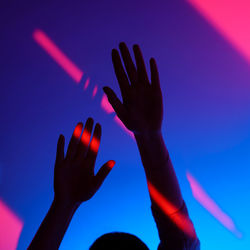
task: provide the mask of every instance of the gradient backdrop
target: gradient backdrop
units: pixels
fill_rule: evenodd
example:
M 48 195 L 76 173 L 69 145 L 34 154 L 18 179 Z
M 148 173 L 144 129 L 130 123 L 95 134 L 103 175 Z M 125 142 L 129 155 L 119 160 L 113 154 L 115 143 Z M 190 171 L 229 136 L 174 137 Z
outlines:
M 106 232 L 123 231 L 136 234 L 152 249 L 156 249 L 159 241 L 155 224 L 151 214 L 149 197 L 144 174 L 135 142 L 117 122 L 103 97 L 102 87 L 107 85 L 119 92 L 112 66 L 110 50 L 123 41 L 131 48 L 135 42 L 141 46 L 147 65 L 151 56 L 155 57 L 158 63 L 164 100 L 164 116 L 163 131 L 190 215 L 195 225 L 203 250 L 243 250 L 250 249 L 250 194 L 250 31 L 250 0 L 220 0 L 110 1 L 3 1 L 0 5 L 0 81 L 1 85 L 0 96 L 1 129 L 0 134 L 0 249 L 25 249 L 37 230 L 53 199 L 53 171 L 58 135 L 63 132 L 68 142 L 77 122 L 86 120 L 89 115 L 102 124 L 103 134 L 97 162 L 97 169 L 106 161 L 112 159 L 116 161 L 116 165 L 94 198 L 80 207 L 73 219 L 61 245 L 61 249 L 87 249 L 96 238 Z

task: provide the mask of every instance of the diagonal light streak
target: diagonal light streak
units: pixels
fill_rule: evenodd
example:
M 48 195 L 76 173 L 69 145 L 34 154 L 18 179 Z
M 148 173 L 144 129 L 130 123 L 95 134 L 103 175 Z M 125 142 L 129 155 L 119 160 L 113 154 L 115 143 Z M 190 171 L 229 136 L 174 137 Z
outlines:
M 33 39 L 51 56 L 68 74 L 73 78 L 75 82 L 79 83 L 81 80 L 83 75 L 83 71 L 78 68 L 59 48 L 44 32 L 38 29 L 36 29 L 33 33 Z
M 39 29 L 35 29 L 33 33 L 33 38 L 40 46 L 43 49 L 65 70 L 78 84 L 81 80 L 83 75 L 83 71 L 76 66 L 59 48 L 48 36 L 46 33 Z M 114 111 L 112 107 L 109 103 L 105 94 L 102 98 L 101 103 L 101 108 L 107 113 L 113 113 Z M 114 121 L 132 138 L 134 138 L 134 137 L 133 133 L 126 128 L 117 116 L 115 116 Z M 98 85 L 95 85 L 95 86 L 92 93 L 92 98 L 95 98 L 96 95 L 98 90 Z M 84 90 L 87 90 L 88 87 L 90 82 L 90 78 L 88 77 L 84 85 Z
M 226 228 L 239 238 L 243 237 L 242 236 L 242 235 L 238 230 L 235 225 L 233 221 L 216 203 L 206 192 L 201 186 L 195 178 L 188 172 L 187 173 L 187 178 L 189 182 L 192 192 L 193 195 L 196 200 L 211 214 Z
M 177 213 L 178 209 L 170 202 L 155 188 L 153 184 L 151 184 L 148 180 L 148 187 L 150 195 L 152 199 L 165 214 L 173 223 L 185 233 L 191 237 L 196 239 L 196 234 L 192 223 L 188 216 L 180 212 Z
M 0 200 L 0 249 L 4 249 L 13 250 L 17 249 L 17 247 L 20 235 L 23 227 L 23 223 L 14 213 L 4 202 Z
M 238 51 L 250 62 L 250 34 L 249 30 L 250 24 L 250 1 L 248 0 L 187 0 L 199 13 L 223 35 L 236 49 Z

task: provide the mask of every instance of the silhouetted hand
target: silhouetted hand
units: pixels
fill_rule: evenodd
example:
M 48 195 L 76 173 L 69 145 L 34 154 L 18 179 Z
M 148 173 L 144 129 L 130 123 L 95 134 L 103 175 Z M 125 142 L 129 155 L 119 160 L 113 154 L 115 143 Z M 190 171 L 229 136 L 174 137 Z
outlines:
M 127 74 L 126 73 L 122 64 L 119 52 L 115 49 L 112 50 L 112 59 L 116 76 L 120 87 L 123 103 L 118 98 L 112 89 L 108 87 L 103 88 L 111 105 L 120 119 L 128 129 L 135 133 L 142 133 L 156 131 L 160 131 L 163 117 L 163 105 L 158 72 L 155 59 L 151 58 L 150 60 L 151 78 L 151 82 L 149 81 L 146 70 L 142 54 L 138 45 L 134 45 L 133 48 L 136 63 L 136 67 L 133 62 L 128 49 L 124 42 L 119 45 L 119 46 Z
M 97 191 L 115 163 L 113 160 L 109 161 L 102 166 L 96 175 L 94 175 L 94 168 L 101 137 L 101 125 L 97 123 L 95 127 L 92 140 L 91 139 L 91 135 L 94 122 L 92 118 L 88 118 L 84 130 L 83 129 L 83 123 L 78 123 L 71 138 L 65 158 L 64 153 L 64 148 L 65 140 L 63 135 L 60 135 L 57 147 L 57 153 L 55 165 L 54 182 L 55 200 L 60 203 L 72 206 L 81 204 L 81 202 L 89 200 Z

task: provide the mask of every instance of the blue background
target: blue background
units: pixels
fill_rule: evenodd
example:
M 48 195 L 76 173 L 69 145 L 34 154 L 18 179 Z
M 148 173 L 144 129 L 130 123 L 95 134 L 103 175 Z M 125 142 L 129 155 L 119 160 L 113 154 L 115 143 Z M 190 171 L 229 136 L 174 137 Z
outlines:
M 76 213 L 61 245 L 61 249 L 87 249 L 98 236 L 111 231 L 123 231 L 135 234 L 139 237 L 152 249 L 156 249 L 159 241 L 155 224 L 150 211 L 150 204 L 145 177 L 135 143 L 113 120 L 114 114 L 107 115 L 101 108 L 102 87 L 107 85 L 119 92 L 111 61 L 111 49 L 118 46 L 119 42 L 124 41 L 131 48 L 135 42 L 141 46 L 147 65 L 151 56 L 155 57 L 158 63 L 164 100 L 164 116 L 163 131 L 190 215 L 195 225 L 201 244 L 201 249 L 247 249 L 250 245 L 249 215 L 250 203 L 249 191 L 250 187 L 249 153 L 250 149 L 250 76 L 249 63 L 198 13 L 187 2 L 179 0 L 171 1 L 95 1 L 87 0 L 83 1 L 29 1 L 2 3 L 0 18 L 1 28 L 1 39 L 0 80 L 1 84 L 0 99 L 1 126 L 0 135 L 0 197 L 25 223 L 19 242 L 19 249 L 26 248 L 37 230 L 53 199 L 53 171 L 57 140 L 60 133 L 64 134 L 68 143 L 77 122 L 86 120 L 90 116 L 102 124 L 103 134 L 96 167 L 113 158 L 117 163 L 101 188 L 93 199 L 83 204 Z M 187 170 L 195 177 L 206 191 L 233 220 L 243 236 L 240 240 L 226 229 L 193 198 L 186 176 Z M 42 29 L 84 73 L 82 80 L 78 86 L 33 39 L 32 34 L 35 29 Z M 83 86 L 86 78 L 90 76 L 90 84 L 87 90 L 83 92 Z M 95 98 L 91 97 L 94 85 L 98 85 L 98 91 Z

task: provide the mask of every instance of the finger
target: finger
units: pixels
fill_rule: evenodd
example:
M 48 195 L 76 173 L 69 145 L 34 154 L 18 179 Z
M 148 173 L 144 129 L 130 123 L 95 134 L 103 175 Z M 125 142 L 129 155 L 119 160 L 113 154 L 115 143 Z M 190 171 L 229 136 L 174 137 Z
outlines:
M 101 125 L 98 123 L 97 123 L 94 130 L 93 137 L 90 143 L 86 158 L 89 163 L 91 167 L 94 167 L 98 151 L 100 143 L 101 135 Z
M 94 122 L 92 118 L 88 118 L 85 124 L 85 126 L 80 140 L 80 144 L 78 148 L 77 155 L 78 158 L 84 158 L 86 154 L 89 144 L 93 127 L 93 124 Z
M 123 100 L 127 97 L 129 86 L 129 82 L 126 74 L 123 67 L 119 53 L 116 49 L 113 49 L 112 52 L 112 60 L 115 72 L 119 85 L 121 92 L 121 93 Z
M 60 135 L 58 139 L 57 147 L 56 160 L 56 165 L 58 165 L 62 163 L 64 159 L 64 149 L 65 139 L 63 135 Z
M 121 53 L 125 66 L 126 70 L 128 74 L 131 85 L 135 84 L 137 80 L 137 73 L 136 68 L 134 64 L 128 49 L 125 43 L 123 41 L 119 46 Z
M 115 161 L 111 160 L 110 160 L 101 167 L 95 177 L 96 184 L 97 190 L 100 187 L 107 176 L 108 175 L 115 164 Z
M 151 58 L 150 61 L 151 78 L 151 83 L 152 87 L 157 88 L 155 89 L 160 89 L 160 82 L 159 75 L 156 62 L 154 58 Z
M 138 45 L 134 45 L 133 48 L 134 53 L 136 61 L 137 68 L 138 80 L 138 84 L 140 84 L 144 86 L 146 86 L 150 83 L 149 82 L 145 65 L 142 53 Z
M 69 143 L 69 144 L 66 156 L 67 159 L 73 159 L 75 157 L 77 150 L 79 142 L 80 137 L 82 132 L 83 125 L 82 123 L 78 123 L 74 130 L 73 134 Z
M 107 96 L 109 102 L 113 108 L 119 118 L 120 118 L 124 123 L 126 114 L 125 116 L 126 111 L 125 108 L 121 102 L 112 89 L 108 87 L 104 87 L 103 89 L 105 93 Z

